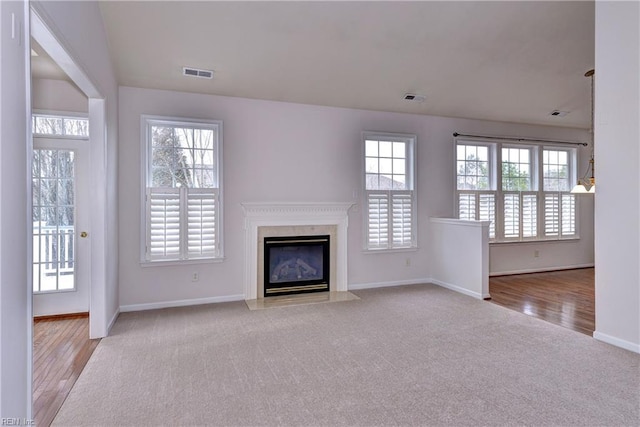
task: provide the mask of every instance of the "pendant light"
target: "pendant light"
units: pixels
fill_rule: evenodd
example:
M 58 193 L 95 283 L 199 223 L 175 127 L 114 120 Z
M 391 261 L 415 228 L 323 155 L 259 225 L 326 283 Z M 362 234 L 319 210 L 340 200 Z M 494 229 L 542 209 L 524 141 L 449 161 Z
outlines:
M 593 69 L 585 73 L 585 77 L 590 77 L 591 81 L 591 117 L 589 133 L 590 134 L 591 150 L 591 155 L 587 169 L 584 176 L 578 180 L 577 184 L 571 191 L 571 193 L 578 194 L 595 194 L 595 176 L 594 153 L 594 78 L 594 71 Z M 590 176 L 588 179 L 587 177 L 590 172 Z

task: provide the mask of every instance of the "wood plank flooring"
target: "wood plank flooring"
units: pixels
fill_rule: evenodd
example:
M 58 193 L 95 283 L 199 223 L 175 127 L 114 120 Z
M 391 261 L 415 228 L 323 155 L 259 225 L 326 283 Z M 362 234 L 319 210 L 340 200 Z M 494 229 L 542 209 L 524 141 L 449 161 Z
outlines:
M 49 426 L 66 398 L 100 340 L 89 340 L 89 318 L 87 313 L 70 315 L 45 317 L 34 319 L 33 368 L 33 414 L 37 426 Z
M 579 269 L 507 276 L 490 277 L 489 284 L 489 292 L 491 296 L 491 302 L 591 336 L 595 328 L 595 301 L 594 268 Z

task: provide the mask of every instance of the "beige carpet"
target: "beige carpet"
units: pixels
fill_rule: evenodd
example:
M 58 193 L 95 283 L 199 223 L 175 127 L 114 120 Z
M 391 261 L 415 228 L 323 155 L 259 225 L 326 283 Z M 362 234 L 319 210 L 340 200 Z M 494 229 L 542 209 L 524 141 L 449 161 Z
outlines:
M 121 314 L 109 338 L 103 338 L 53 423 L 58 426 L 116 425 L 317 426 L 357 425 L 364 426 L 403 425 L 511 425 L 637 426 L 640 422 L 640 356 L 597 341 L 588 336 L 429 284 L 357 291 L 360 300 L 252 311 L 242 302 Z

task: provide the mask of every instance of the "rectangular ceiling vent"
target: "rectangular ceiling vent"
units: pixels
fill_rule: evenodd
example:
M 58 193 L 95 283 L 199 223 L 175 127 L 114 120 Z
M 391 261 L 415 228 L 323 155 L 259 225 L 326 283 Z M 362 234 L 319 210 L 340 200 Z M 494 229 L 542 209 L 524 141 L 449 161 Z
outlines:
M 417 94 L 407 93 L 406 92 L 403 99 L 408 101 L 417 102 L 424 102 L 426 98 L 426 96 Z
M 213 71 L 209 70 L 199 69 L 187 67 L 183 67 L 183 75 L 186 76 L 197 77 L 201 78 L 212 79 L 213 77 Z

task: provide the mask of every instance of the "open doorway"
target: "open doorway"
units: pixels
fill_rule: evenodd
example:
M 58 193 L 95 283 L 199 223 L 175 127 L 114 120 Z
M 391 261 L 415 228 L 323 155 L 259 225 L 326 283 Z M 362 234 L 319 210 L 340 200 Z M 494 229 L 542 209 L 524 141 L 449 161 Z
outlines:
M 105 219 L 102 202 L 104 198 L 105 104 L 101 94 L 43 19 L 31 9 L 31 75 L 32 110 L 29 118 L 33 131 L 33 149 L 31 170 L 32 194 L 32 223 L 30 263 L 33 272 L 32 276 L 30 306 L 35 320 L 30 329 L 33 337 L 32 378 L 32 414 L 38 426 L 50 424 L 101 338 L 107 334 L 107 323 L 105 316 L 105 274 L 103 264 Z
M 33 417 L 38 425 L 50 425 L 99 341 L 89 337 L 91 247 L 88 240 L 90 183 L 90 167 L 88 99 L 36 41 L 31 38 L 31 74 L 33 151 L 31 172 L 32 192 L 32 230 L 33 348 Z

